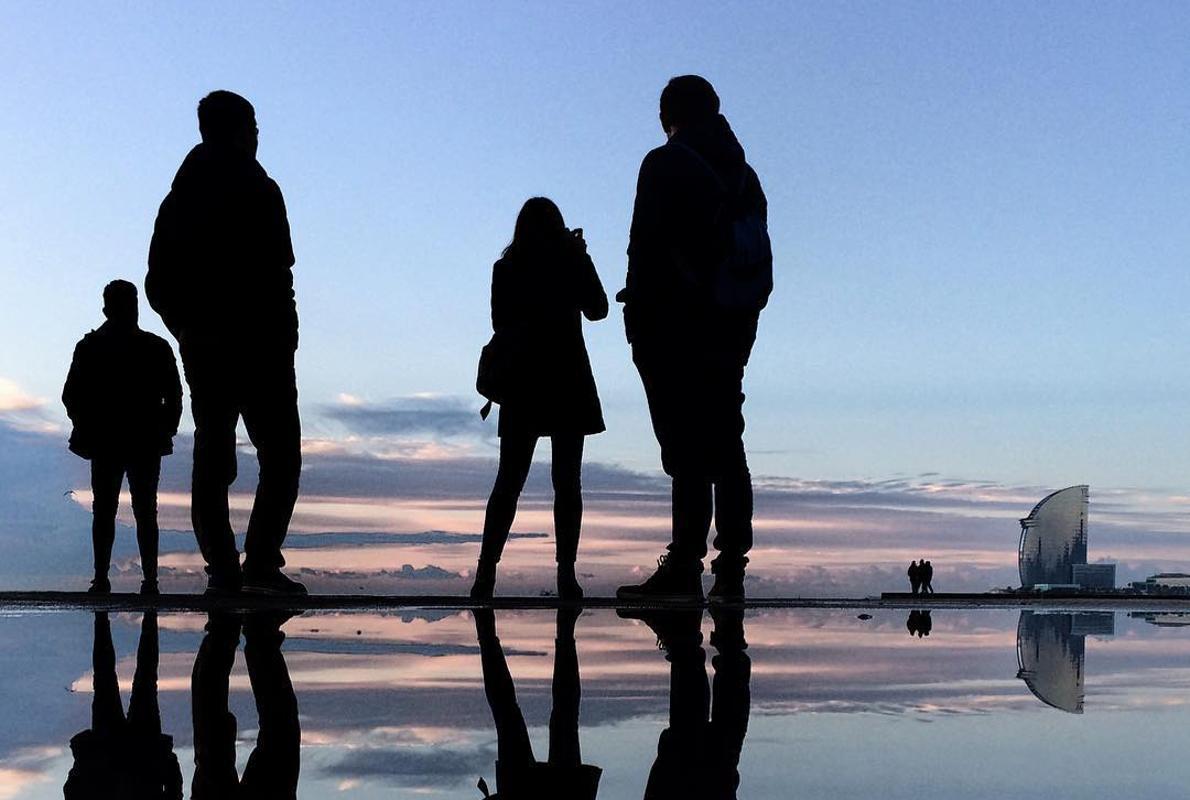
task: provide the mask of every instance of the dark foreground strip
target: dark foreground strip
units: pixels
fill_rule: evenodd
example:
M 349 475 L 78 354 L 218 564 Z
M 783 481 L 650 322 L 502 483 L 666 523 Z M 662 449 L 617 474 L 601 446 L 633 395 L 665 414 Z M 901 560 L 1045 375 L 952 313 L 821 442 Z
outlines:
M 127 594 L 92 595 L 82 592 L 0 591 L 0 610 L 14 611 L 39 609 L 132 611 L 150 609 L 166 611 L 259 611 L 353 610 L 358 611 L 415 608 L 465 609 L 474 608 L 516 609 L 551 609 L 569 605 L 580 605 L 585 608 L 706 608 L 708 603 L 631 603 L 608 597 L 590 597 L 577 604 L 570 604 L 549 596 L 499 597 L 489 602 L 475 602 L 464 596 L 311 595 L 304 597 L 253 596 L 248 595 L 213 597 L 196 594 L 164 594 L 155 597 Z M 743 606 L 750 609 L 813 608 L 842 609 L 1010 608 L 1037 607 L 1059 609 L 1141 610 L 1190 609 L 1190 596 L 1171 596 L 1083 595 L 1062 597 L 991 594 L 936 594 L 925 597 L 902 593 L 886 593 L 880 598 L 757 598 L 747 600 Z

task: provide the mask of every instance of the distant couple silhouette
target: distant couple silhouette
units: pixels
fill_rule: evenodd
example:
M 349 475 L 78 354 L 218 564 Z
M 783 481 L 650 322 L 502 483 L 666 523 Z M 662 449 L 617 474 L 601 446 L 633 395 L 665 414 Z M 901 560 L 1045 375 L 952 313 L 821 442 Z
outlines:
M 765 194 L 720 108 L 719 97 L 706 79 L 687 74 L 670 80 L 660 96 L 660 121 L 668 141 L 647 154 L 640 168 L 630 232 L 626 284 L 617 297 L 672 491 L 672 540 L 647 581 L 618 589 L 620 599 L 702 600 L 701 574 L 712 520 L 715 526 L 712 600 L 742 601 L 752 533 L 752 486 L 743 441 L 743 375 L 773 283 Z M 215 90 L 197 106 L 201 142 L 188 153 L 160 207 L 149 251 L 145 294 L 179 345 L 195 425 L 191 520 L 208 575 L 207 593 L 303 595 L 306 588 L 283 573 L 282 547 L 298 495 L 301 460 L 301 433 L 294 364 L 299 326 L 291 271 L 295 261 L 282 193 L 257 160 L 258 129 L 253 105 L 235 93 Z M 598 321 L 608 314 L 608 300 L 579 229 L 569 230 L 558 207 L 546 197 L 527 200 L 517 218 L 512 240 L 492 269 L 492 339 L 482 352 L 476 388 L 499 406 L 500 460 L 488 503 L 471 596 L 480 601 L 493 597 L 497 570 L 539 437 L 551 437 L 558 596 L 568 601 L 582 598 L 575 570 L 582 520 L 581 466 L 584 438 L 605 430 L 602 411 L 583 337 L 581 318 Z M 180 383 L 169 345 L 136 327 L 136 287 L 120 280 L 105 288 L 106 324 L 80 341 L 62 399 L 74 424 L 71 449 L 92 461 L 95 567 L 92 592 L 110 592 L 108 576 L 119 487 L 126 473 L 132 497 L 146 594 L 157 592 L 156 490 L 161 456 L 171 452 L 181 410 Z M 229 517 L 228 489 L 237 475 L 235 430 L 240 417 L 258 454 L 259 478 L 241 563 Z
M 934 571 L 932 563 L 922 558 L 921 562 L 913 561 L 907 570 L 907 575 L 911 585 L 912 595 L 923 594 L 933 594 L 932 580 Z

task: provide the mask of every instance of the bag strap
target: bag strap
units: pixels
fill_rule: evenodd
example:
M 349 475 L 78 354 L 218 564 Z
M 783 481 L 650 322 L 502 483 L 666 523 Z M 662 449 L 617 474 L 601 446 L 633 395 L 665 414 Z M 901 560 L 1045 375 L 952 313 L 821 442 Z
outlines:
M 709 162 L 709 161 L 693 148 L 677 139 L 670 139 L 669 143 L 676 146 L 692 156 L 700 164 L 708 171 L 725 195 L 732 197 L 731 193 L 727 185 L 718 172 Z M 747 184 L 747 168 L 741 170 L 740 182 L 733 199 L 738 199 L 742 197 Z

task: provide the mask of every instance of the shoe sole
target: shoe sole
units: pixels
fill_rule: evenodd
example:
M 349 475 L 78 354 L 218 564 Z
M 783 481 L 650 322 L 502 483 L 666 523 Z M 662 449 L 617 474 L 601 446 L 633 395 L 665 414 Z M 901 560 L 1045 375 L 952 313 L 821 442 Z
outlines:
M 697 594 L 690 593 L 672 594 L 621 592 L 617 591 L 616 599 L 625 601 L 638 602 L 649 602 L 668 603 L 681 602 L 686 603 L 695 602 L 700 603 L 704 602 L 704 597 L 701 593 Z

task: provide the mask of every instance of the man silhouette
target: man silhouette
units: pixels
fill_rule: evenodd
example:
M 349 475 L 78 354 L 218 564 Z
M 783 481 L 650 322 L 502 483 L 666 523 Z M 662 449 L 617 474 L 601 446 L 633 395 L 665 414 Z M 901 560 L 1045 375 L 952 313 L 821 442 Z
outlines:
M 139 800 L 181 800 L 183 781 L 178 760 L 173 751 L 173 737 L 162 732 L 158 695 L 158 628 L 156 612 L 147 610 L 143 615 L 128 710 L 125 715 L 121 699 L 110 623 L 106 612 L 96 612 L 94 622 L 91 727 L 70 739 L 73 762 L 63 789 L 65 800 L 96 800 L 117 797 L 127 797 Z
M 61 399 L 73 424 L 69 447 L 71 451 L 91 462 L 94 569 L 91 593 L 110 592 L 109 572 L 120 489 L 126 474 L 135 519 L 142 571 L 142 594 L 157 594 L 158 543 L 157 498 L 161 457 L 172 452 L 172 437 L 176 434 L 181 412 L 181 387 L 174 355 L 166 340 L 138 328 L 138 297 L 135 285 L 119 279 L 108 284 L 103 291 L 105 323 L 77 343 Z
M 716 527 L 713 599 L 742 600 L 746 556 L 752 544 L 752 485 L 742 438 L 744 428 L 742 380 L 756 334 L 758 316 L 771 288 L 771 259 L 766 228 L 767 203 L 761 185 L 725 118 L 719 112 L 719 99 L 710 83 L 697 75 L 674 77 L 661 93 L 660 118 L 668 143 L 651 151 L 641 164 L 630 235 L 626 287 L 616 296 L 624 305 L 626 333 L 644 387 L 664 469 L 672 480 L 672 536 L 654 574 L 641 584 L 619 587 L 621 599 L 689 599 L 702 597 L 701 574 L 712 517 Z M 742 248 L 761 252 L 753 280 L 722 269 Z
M 908 569 L 907 573 L 911 586 L 911 591 L 913 595 L 918 595 L 921 582 L 921 568 L 917 561 L 912 561 Z
M 934 592 L 932 585 L 933 570 L 932 563 L 927 560 L 921 560 L 920 570 L 921 590 L 923 594 L 933 594 Z
M 148 256 L 147 297 L 179 342 L 196 427 L 192 489 L 192 521 L 209 577 L 209 594 L 245 591 L 275 594 L 305 594 L 305 587 L 282 574 L 282 548 L 298 493 L 301 450 L 294 357 L 299 337 L 292 271 L 294 259 L 284 201 L 279 188 L 256 160 L 258 133 L 254 109 L 247 100 L 229 91 L 215 91 L 204 97 L 197 108 L 202 141 L 185 158 L 160 208 Z M 242 573 L 229 517 L 228 490 L 236 475 L 236 425 L 241 416 L 257 454 L 260 469 L 255 501 L 247 529 Z
M 285 612 L 254 612 L 243 616 L 213 611 L 210 615 L 192 670 L 192 713 L 195 767 L 191 787 L 191 800 L 225 800 L 229 797 L 295 799 L 300 772 L 301 729 L 296 696 L 281 647 L 285 637 L 280 627 L 289 619 Z M 241 773 L 237 772 L 237 721 L 229 706 L 230 678 L 242 630 L 245 642 L 243 655 L 258 715 L 257 741 Z

